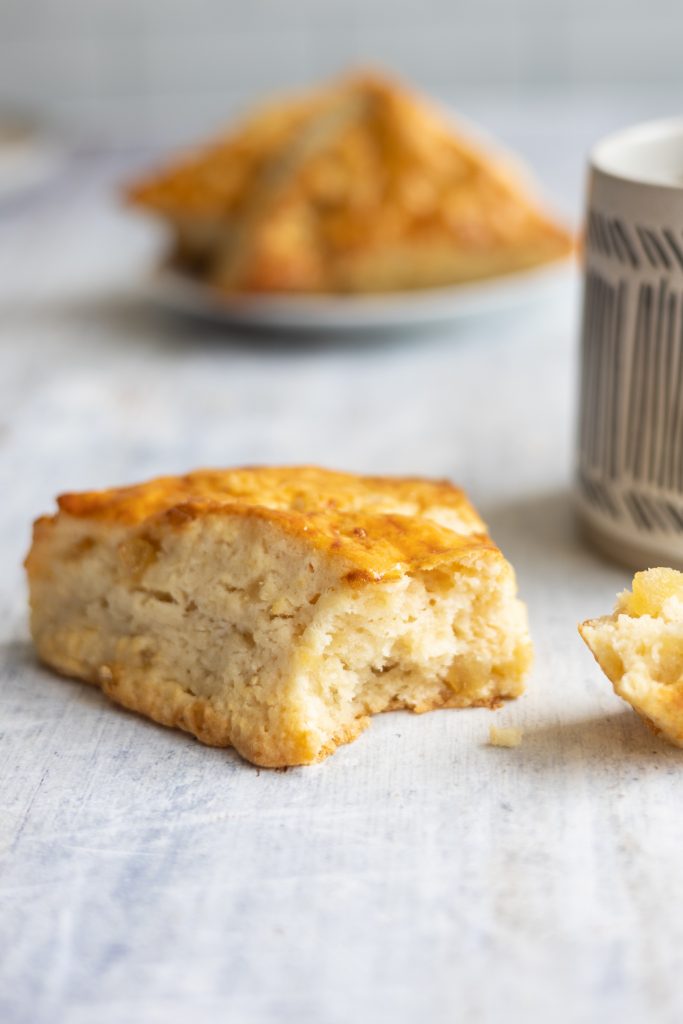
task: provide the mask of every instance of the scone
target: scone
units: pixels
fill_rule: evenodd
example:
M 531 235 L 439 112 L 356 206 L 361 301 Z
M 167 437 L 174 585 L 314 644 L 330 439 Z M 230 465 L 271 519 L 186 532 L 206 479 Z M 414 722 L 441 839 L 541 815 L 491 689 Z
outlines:
M 656 730 L 677 746 L 683 746 L 683 573 L 667 568 L 655 568 L 635 574 L 631 591 L 620 593 L 613 615 L 584 622 L 579 628 L 581 635 L 612 684 L 616 693 L 625 700 Z
M 111 699 L 166 725 L 182 727 L 209 745 L 234 746 L 245 759 L 267 767 L 317 762 L 362 732 L 372 713 L 401 708 L 421 712 L 443 707 L 492 706 L 521 693 L 531 654 L 525 607 L 517 598 L 514 573 L 463 492 L 446 482 L 348 475 L 307 467 L 204 470 L 124 488 L 60 496 L 56 515 L 37 519 L 27 561 L 33 637 L 40 657 L 57 671 L 97 684 Z
M 173 230 L 176 265 L 227 293 L 340 293 L 385 292 L 451 284 L 519 270 L 565 256 L 573 246 L 568 232 L 546 213 L 533 185 L 503 154 L 477 143 L 423 99 L 378 75 L 358 74 L 306 95 L 278 100 L 244 120 L 234 131 L 130 186 L 127 198 L 135 205 L 163 218 Z

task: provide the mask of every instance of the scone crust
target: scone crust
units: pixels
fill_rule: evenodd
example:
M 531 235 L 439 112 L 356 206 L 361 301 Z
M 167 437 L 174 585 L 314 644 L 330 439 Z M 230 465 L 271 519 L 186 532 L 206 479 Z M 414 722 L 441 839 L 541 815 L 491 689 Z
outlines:
M 378 511 L 404 503 L 412 508 L 414 515 L 420 516 L 437 507 L 453 510 L 472 528 L 463 532 L 486 532 L 483 522 L 463 491 L 447 480 L 432 480 L 419 477 L 362 475 L 329 470 L 310 465 L 298 466 L 249 466 L 233 469 L 200 469 L 183 475 L 161 476 L 137 485 L 61 495 L 58 499 L 59 509 L 75 516 L 100 518 L 130 524 L 177 505 L 196 499 L 304 512 L 326 508 L 331 512 L 373 508 Z
M 174 681 L 154 679 L 107 666 L 94 675 L 83 673 L 81 661 L 64 661 L 62 650 L 43 647 L 40 653 L 45 662 L 67 677 L 96 685 L 114 703 L 169 728 L 177 728 L 190 734 L 205 745 L 220 748 L 236 748 L 244 758 L 253 764 L 268 768 L 313 764 L 323 761 L 340 746 L 353 742 L 370 724 L 371 714 L 359 716 L 332 737 L 325 746 L 313 750 L 300 733 L 277 735 L 268 732 L 250 733 L 246 743 L 236 742 L 235 726 L 231 718 L 211 701 L 194 695 Z M 417 715 L 436 710 L 469 707 L 497 708 L 504 702 L 500 697 L 484 700 L 469 700 L 455 694 L 445 684 L 441 691 L 430 700 L 417 705 L 404 701 L 396 701 L 383 709 L 387 711 L 409 710 Z
M 303 537 L 314 547 L 347 563 L 347 578 L 360 583 L 398 577 L 406 571 L 425 569 L 460 558 L 467 551 L 482 549 L 499 552 L 486 533 L 486 527 L 462 490 L 445 481 L 431 481 L 418 478 L 361 476 L 308 467 L 260 467 L 231 470 L 199 470 L 179 477 L 161 477 L 136 486 L 62 495 L 58 498 L 59 514 L 129 527 L 147 522 L 153 529 L 181 528 L 190 521 L 218 515 L 252 517 L 273 521 L 293 536 Z M 46 517 L 36 523 L 36 531 L 47 528 L 52 519 Z

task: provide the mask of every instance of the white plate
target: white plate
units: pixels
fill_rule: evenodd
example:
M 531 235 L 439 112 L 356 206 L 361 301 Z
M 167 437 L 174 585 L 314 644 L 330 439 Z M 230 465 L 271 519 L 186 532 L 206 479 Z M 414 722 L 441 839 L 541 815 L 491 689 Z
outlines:
M 173 312 L 215 320 L 229 326 L 247 326 L 258 329 L 309 332 L 385 331 L 449 322 L 477 314 L 493 312 L 537 300 L 567 281 L 574 261 L 564 260 L 546 266 L 470 284 L 368 296 L 225 295 L 178 271 L 163 267 L 157 270 L 143 286 L 144 295 Z

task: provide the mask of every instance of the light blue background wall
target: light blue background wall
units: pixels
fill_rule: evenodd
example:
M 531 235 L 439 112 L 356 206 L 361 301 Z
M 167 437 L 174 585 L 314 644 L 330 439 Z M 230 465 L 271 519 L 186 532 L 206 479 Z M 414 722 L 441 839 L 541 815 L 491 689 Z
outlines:
M 78 132 L 133 140 L 151 131 L 160 138 L 178 138 L 203 130 L 252 97 L 281 86 L 309 82 L 352 63 L 377 61 L 456 103 L 459 95 L 487 92 L 506 101 L 530 92 L 563 95 L 576 91 L 635 92 L 671 85 L 672 97 L 683 98 L 683 0 L 477 0 L 468 4 L 451 0 L 0 0 L 0 99 L 38 108 L 58 123 Z

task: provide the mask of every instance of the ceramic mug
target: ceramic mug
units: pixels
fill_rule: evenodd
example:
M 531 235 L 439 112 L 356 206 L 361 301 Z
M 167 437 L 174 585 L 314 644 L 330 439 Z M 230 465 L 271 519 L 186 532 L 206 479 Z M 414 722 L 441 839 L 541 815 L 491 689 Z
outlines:
M 639 125 L 606 138 L 595 147 L 590 158 L 585 241 L 585 267 L 581 351 L 579 427 L 576 490 L 578 512 L 584 533 L 607 554 L 637 569 L 660 564 L 683 566 L 683 118 Z

